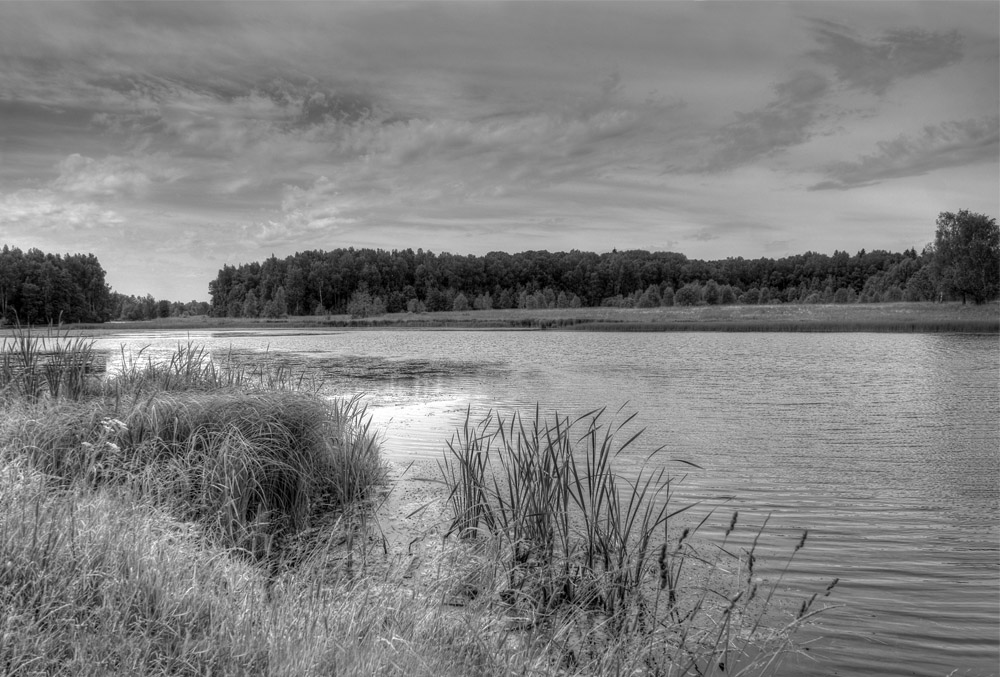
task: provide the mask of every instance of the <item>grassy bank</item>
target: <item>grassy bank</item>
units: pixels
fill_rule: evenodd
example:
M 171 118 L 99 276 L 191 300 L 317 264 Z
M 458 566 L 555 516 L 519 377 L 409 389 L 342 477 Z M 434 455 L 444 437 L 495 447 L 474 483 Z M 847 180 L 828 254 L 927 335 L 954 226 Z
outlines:
M 770 674 L 793 645 L 794 631 L 816 612 L 815 596 L 785 613 L 770 603 L 781 579 L 763 580 L 755 568 L 757 530 L 750 549 L 697 542 L 698 522 L 682 529 L 676 522 L 687 511 L 670 500 L 673 480 L 660 469 L 628 482 L 614 474 L 614 457 L 638 439 L 601 412 L 553 421 L 489 418 L 459 430 L 441 461 L 442 498 L 452 509 L 437 537 L 416 533 L 403 553 L 391 550 L 373 514 L 388 490 L 376 440 L 358 400 L 328 401 L 285 372 L 218 364 L 196 346 L 183 345 L 164 363 L 134 361 L 102 379 L 76 372 L 84 360 L 67 358 L 41 376 L 27 368 L 43 337 L 22 333 L 4 345 L 8 368 L 0 373 L 0 668 L 2 674 L 101 675 L 113 674 L 248 675 Z M 49 335 L 79 357 L 89 350 L 87 341 Z M 743 528 L 734 514 L 719 517 L 733 530 Z M 790 558 L 807 542 L 804 535 L 789 547 Z M 416 555 L 418 540 L 435 544 Z M 81 387 L 51 387 L 49 379 Z
M 993 302 L 979 306 L 956 303 L 822 304 L 792 304 L 753 306 L 717 306 L 638 308 L 594 308 L 527 310 L 523 309 L 424 313 L 401 313 L 358 319 L 346 315 L 289 317 L 277 320 L 197 317 L 191 318 L 167 318 L 156 321 L 83 325 L 79 328 L 97 331 L 295 328 L 310 329 L 333 328 L 380 328 L 558 329 L 602 331 L 686 331 L 859 332 L 955 332 L 1000 333 L 1000 304 Z

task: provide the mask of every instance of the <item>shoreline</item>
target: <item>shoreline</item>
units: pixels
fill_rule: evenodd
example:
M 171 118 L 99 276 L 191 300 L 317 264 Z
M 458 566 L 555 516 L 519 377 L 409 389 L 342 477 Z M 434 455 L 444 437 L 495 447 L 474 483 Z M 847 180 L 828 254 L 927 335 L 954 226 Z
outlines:
M 533 310 L 521 309 L 388 314 L 369 318 L 352 318 L 348 315 L 314 316 L 294 316 L 280 319 L 218 318 L 204 316 L 169 318 L 143 321 L 64 325 L 59 329 L 99 334 L 135 331 L 303 329 L 308 330 L 346 330 L 383 329 L 406 330 L 574 331 L 683 332 L 867 332 L 890 333 L 1000 333 L 1000 303 L 995 301 L 978 306 L 958 303 L 817 304 L 813 305 L 789 304 L 758 306 L 714 306 L 638 308 L 589 307 L 585 308 Z

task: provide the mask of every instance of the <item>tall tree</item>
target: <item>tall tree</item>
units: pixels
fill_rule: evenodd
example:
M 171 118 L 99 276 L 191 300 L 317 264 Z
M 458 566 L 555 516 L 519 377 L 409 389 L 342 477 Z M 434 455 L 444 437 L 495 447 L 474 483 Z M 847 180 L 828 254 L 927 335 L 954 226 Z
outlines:
M 935 243 L 934 266 L 945 292 L 961 296 L 964 304 L 968 296 L 977 305 L 1000 295 L 1000 230 L 994 218 L 960 209 L 959 213 L 943 212 L 938 216 Z

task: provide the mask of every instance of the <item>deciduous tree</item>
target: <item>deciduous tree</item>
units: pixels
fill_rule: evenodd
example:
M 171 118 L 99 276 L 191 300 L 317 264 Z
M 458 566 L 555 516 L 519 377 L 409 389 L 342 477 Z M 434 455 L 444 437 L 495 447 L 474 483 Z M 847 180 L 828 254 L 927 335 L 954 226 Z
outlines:
M 934 267 L 937 272 L 943 292 L 961 296 L 964 304 L 969 297 L 977 305 L 1000 295 L 1000 230 L 995 219 L 982 214 L 974 213 L 961 209 L 958 213 L 943 212 L 938 216 L 935 240 Z

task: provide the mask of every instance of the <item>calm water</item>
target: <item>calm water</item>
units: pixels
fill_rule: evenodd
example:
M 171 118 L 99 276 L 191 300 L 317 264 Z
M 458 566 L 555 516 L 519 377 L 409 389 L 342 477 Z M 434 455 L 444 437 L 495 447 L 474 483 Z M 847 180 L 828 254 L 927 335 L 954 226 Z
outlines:
M 687 473 L 677 496 L 683 501 L 703 500 L 700 510 L 723 505 L 720 526 L 702 537 L 719 536 L 733 508 L 739 509 L 741 523 L 758 526 L 770 512 L 769 547 L 787 555 L 806 527 L 810 536 L 786 577 L 787 597 L 796 599 L 840 578 L 831 602 L 841 605 L 822 614 L 820 627 L 806 634 L 814 660 L 786 664 L 787 675 L 997 675 L 1000 658 L 1000 350 L 996 336 L 856 334 L 636 334 L 451 331 L 360 331 L 352 332 L 232 332 L 120 335 L 102 339 L 99 345 L 117 352 L 122 344 L 157 354 L 190 339 L 218 353 L 260 354 L 320 373 L 331 394 L 365 393 L 388 456 L 438 456 L 470 407 L 475 418 L 491 410 L 553 410 L 572 416 L 601 406 L 639 413 L 632 430 L 645 429 L 633 461 L 663 444 L 662 459 L 686 459 L 704 468 Z

